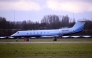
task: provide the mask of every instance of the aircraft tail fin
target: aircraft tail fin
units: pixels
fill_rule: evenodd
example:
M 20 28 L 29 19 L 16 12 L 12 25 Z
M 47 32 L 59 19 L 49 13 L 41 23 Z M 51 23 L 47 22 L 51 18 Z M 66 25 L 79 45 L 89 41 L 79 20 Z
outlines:
M 74 26 L 71 28 L 74 29 L 75 32 L 78 32 L 83 30 L 84 26 L 86 21 L 80 21 L 76 22 Z

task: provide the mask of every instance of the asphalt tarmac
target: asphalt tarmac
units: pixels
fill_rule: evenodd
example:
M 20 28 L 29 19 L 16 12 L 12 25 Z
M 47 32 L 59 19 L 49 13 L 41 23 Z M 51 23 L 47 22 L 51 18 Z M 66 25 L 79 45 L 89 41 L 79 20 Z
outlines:
M 73 43 L 77 44 L 88 43 L 92 43 L 92 42 L 0 42 L 0 44 L 73 44 Z

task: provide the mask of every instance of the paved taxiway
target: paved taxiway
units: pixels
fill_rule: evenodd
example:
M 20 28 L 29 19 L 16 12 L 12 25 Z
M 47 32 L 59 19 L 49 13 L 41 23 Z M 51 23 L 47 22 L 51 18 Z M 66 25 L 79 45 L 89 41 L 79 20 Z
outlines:
M 0 42 L 0 44 L 70 44 L 77 43 L 75 44 L 87 43 L 92 43 L 92 42 Z

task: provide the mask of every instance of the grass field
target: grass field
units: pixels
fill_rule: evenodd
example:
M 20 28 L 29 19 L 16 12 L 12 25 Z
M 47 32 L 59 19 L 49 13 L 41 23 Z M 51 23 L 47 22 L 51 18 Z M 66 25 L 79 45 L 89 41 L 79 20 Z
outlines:
M 78 43 L 68 44 L 48 44 L 44 43 L 46 44 L 0 44 L 0 58 L 92 58 L 92 43 L 84 43 L 76 44 Z M 70 42 L 74 42 L 78 41 L 83 42 L 83 41 L 86 42 L 92 42 L 92 39 L 58 39 L 57 43 L 58 42 L 63 42 L 61 41 Z M 43 42 L 41 41 L 46 42 L 48 42 L 46 41 L 52 42 L 52 39 L 31 39 L 30 42 L 41 42 L 39 41 Z M 0 39 L 1 43 L 3 41 L 4 42 L 8 42 L 6 41 L 11 42 L 13 41 L 14 43 L 15 39 L 14 40 L 12 39 L 8 39 L 6 40 Z M 23 41 L 23 39 L 19 39 L 19 41 Z
M 92 58 L 92 44 L 0 44 L 0 58 Z

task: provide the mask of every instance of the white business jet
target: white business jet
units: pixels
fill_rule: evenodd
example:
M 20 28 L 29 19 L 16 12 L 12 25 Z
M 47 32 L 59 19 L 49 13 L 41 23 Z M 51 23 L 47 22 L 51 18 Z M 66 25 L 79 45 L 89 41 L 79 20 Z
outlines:
M 49 36 L 47 37 L 52 36 L 53 36 L 53 39 L 56 40 L 58 39 L 55 37 L 59 36 L 57 37 L 62 37 L 63 35 L 76 33 L 82 31 L 84 27 L 86 21 L 80 21 L 76 22 L 74 26 L 70 28 L 65 28 L 57 29 L 43 30 L 30 30 L 26 31 L 28 30 L 24 31 L 18 31 L 10 36 L 15 37 L 27 37 L 25 38 L 34 37 L 38 37 L 36 38 L 40 37 Z

